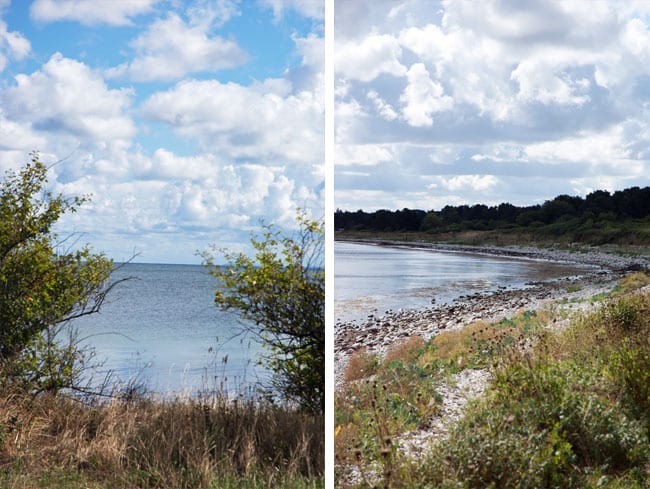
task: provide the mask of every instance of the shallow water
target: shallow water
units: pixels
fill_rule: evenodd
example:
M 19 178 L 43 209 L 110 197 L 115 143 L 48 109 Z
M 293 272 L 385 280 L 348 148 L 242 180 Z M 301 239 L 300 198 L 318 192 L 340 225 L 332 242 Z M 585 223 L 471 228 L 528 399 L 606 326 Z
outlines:
M 236 314 L 218 310 L 212 301 L 218 283 L 202 266 L 184 265 L 128 264 L 113 273 L 113 279 L 132 278 L 116 287 L 99 313 L 74 321 L 81 337 L 87 337 L 87 344 L 95 348 L 98 360 L 106 360 L 101 372 L 112 370 L 124 381 L 136 377 L 146 382 L 151 389 L 162 393 L 177 392 L 193 393 L 200 389 L 224 386 L 233 391 L 267 378 L 269 373 L 256 364 L 261 347 L 249 338 L 238 336 L 243 324 Z
M 430 306 L 434 303 L 448 303 L 462 295 L 496 290 L 500 288 L 523 288 L 532 282 L 577 274 L 585 269 L 575 266 L 553 262 L 452 252 L 389 246 L 384 246 L 336 241 L 335 246 L 335 313 L 337 320 L 347 321 L 365 318 L 371 312 L 383 313 L 389 309 L 417 309 Z

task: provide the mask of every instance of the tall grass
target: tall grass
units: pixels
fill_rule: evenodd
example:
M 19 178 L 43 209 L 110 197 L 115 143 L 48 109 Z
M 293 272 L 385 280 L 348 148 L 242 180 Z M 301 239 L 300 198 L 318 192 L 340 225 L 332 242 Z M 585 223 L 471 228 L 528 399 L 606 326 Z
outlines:
M 65 396 L 33 396 L 23 392 L 6 389 L 0 393 L 0 487 L 16 488 L 41 487 L 147 488 L 286 487 L 319 487 L 323 485 L 324 441 L 322 416 L 307 415 L 290 409 L 253 401 L 230 400 L 220 396 L 156 400 L 144 397 L 129 401 L 119 400 L 87 403 Z

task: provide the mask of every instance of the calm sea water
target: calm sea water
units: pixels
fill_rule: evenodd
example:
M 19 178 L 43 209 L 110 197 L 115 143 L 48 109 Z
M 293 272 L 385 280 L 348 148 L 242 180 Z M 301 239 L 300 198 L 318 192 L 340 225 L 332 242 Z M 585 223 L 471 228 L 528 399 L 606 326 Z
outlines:
M 495 290 L 499 287 L 520 288 L 531 282 L 577 274 L 581 269 L 563 264 L 541 261 L 514 259 L 464 253 L 445 252 L 342 242 L 335 242 L 335 318 L 342 320 L 364 319 L 368 313 L 376 311 L 382 313 L 389 309 L 415 309 L 431 306 L 433 298 L 436 303 L 450 302 L 461 295 Z
M 80 336 L 89 338 L 85 341 L 96 349 L 97 359 L 106 361 L 102 371 L 113 370 L 123 380 L 137 378 L 146 382 L 150 389 L 163 393 L 178 392 L 189 392 L 223 386 L 231 391 L 268 379 L 270 374 L 256 363 L 262 348 L 250 338 L 236 335 L 242 330 L 243 323 L 236 314 L 218 310 L 212 301 L 218 282 L 200 265 L 173 265 L 127 264 L 115 272 L 112 278 L 116 280 L 127 277 L 131 279 L 118 285 L 102 308 L 101 313 L 75 320 Z

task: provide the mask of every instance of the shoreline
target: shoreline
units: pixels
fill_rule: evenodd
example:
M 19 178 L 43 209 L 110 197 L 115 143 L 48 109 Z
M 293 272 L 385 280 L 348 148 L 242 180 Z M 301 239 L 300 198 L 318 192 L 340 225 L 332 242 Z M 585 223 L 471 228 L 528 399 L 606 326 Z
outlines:
M 650 268 L 649 256 L 627 257 L 613 254 L 594 248 L 571 251 L 521 246 L 496 247 L 362 239 L 346 239 L 341 241 L 371 245 L 440 251 L 558 262 L 570 264 L 590 265 L 593 269 L 581 275 L 535 282 L 530 288 L 507 289 L 461 296 L 450 304 L 442 304 L 416 310 L 389 310 L 381 315 L 369 314 L 365 320 L 337 322 L 335 326 L 335 384 L 337 389 L 344 384 L 344 373 L 350 356 L 358 350 L 384 355 L 391 346 L 412 336 L 421 336 L 425 341 L 445 330 L 459 329 L 470 323 L 481 320 L 491 322 L 510 316 L 521 310 L 536 310 L 556 302 L 563 301 L 577 309 L 583 309 L 589 305 L 583 301 L 601 293 L 610 291 L 621 277 L 628 273 Z
M 606 251 L 607 247 L 595 247 L 587 245 L 576 246 L 575 249 L 569 250 L 553 248 L 541 248 L 533 246 L 519 245 L 496 246 L 486 245 L 471 245 L 447 243 L 415 241 L 408 241 L 362 238 L 347 238 L 335 237 L 335 242 L 343 242 L 370 245 L 434 251 L 459 253 L 532 260 L 563 262 L 577 264 L 597 266 L 613 270 L 617 270 L 642 267 L 650 268 L 650 256 L 639 256 L 633 257 L 614 254 Z

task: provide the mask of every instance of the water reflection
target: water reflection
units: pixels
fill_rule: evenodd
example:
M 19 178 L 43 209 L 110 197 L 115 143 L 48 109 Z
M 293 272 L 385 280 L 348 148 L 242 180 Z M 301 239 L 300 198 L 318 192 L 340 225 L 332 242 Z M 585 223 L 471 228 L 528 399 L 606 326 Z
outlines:
M 433 303 L 450 302 L 461 295 L 496 290 L 500 288 L 521 288 L 532 282 L 576 274 L 585 269 L 574 266 L 551 262 L 463 253 L 371 245 L 346 242 L 335 242 L 335 314 L 337 319 L 344 320 L 360 319 L 376 309 L 381 313 L 389 309 L 415 309 L 429 306 Z

